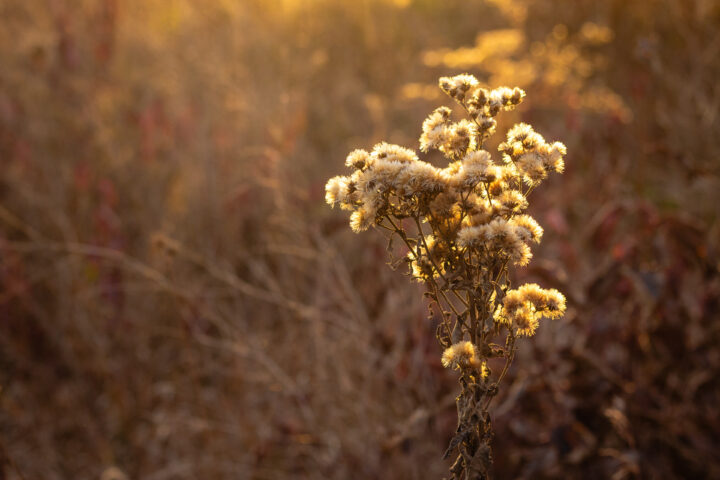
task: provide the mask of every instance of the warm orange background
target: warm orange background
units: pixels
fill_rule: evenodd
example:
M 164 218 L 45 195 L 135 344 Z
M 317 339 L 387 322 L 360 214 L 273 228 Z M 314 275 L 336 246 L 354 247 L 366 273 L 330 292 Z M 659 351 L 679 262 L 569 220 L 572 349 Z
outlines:
M 503 116 L 491 149 L 513 122 L 526 121 L 545 137 L 568 145 L 567 170 L 533 193 L 531 213 L 547 231 L 531 265 L 516 276 L 564 291 L 569 309 L 563 320 L 543 323 L 536 337 L 525 341 L 493 408 L 497 479 L 720 478 L 720 274 L 720 3 L 712 0 L 355 0 L 2 0 L 0 8 L 0 479 L 440 479 L 449 465 L 440 458 L 455 427 L 456 374 L 443 368 L 420 286 L 387 266 L 386 246 L 378 232 L 351 233 L 345 214 L 324 205 L 324 185 L 328 177 L 343 173 L 346 153 L 385 140 L 415 148 L 425 114 L 448 100 L 435 85 L 438 76 L 470 72 L 490 86 L 520 86 L 528 92 L 522 108 Z

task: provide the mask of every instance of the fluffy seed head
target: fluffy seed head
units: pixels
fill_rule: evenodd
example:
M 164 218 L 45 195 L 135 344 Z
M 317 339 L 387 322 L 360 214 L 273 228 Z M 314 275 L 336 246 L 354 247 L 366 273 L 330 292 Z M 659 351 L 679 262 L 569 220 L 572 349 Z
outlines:
M 513 217 L 509 222 L 516 227 L 516 233 L 520 239 L 527 243 L 533 241 L 539 243 L 543 234 L 543 229 L 530 215 L 519 215 Z
M 390 161 L 395 161 L 403 163 L 410 163 L 418 160 L 417 155 L 412 150 L 396 145 L 383 142 L 375 146 L 372 152 L 372 156 L 379 159 L 384 159 Z
M 466 368 L 477 368 L 481 366 L 477 354 L 477 349 L 470 341 L 461 341 L 450 346 L 443 352 L 442 359 L 442 363 L 444 367 L 457 369 Z
M 352 213 L 350 219 L 350 226 L 352 230 L 356 233 L 366 230 L 373 224 L 374 220 L 374 216 L 375 212 L 370 208 L 364 206 L 356 210 Z
M 367 151 L 360 149 L 356 149 L 351 152 L 347 157 L 345 162 L 346 166 L 357 169 L 363 169 L 367 167 L 372 160 L 370 155 Z
M 333 206 L 337 203 L 346 200 L 348 189 L 348 177 L 342 176 L 336 176 L 327 181 L 325 199 L 327 203 Z

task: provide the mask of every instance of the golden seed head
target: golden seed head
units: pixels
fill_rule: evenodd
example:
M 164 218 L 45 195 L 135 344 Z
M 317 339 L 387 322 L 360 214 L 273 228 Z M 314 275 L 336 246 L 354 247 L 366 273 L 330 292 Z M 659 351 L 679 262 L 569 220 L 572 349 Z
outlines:
M 447 348 L 443 353 L 441 361 L 444 367 L 449 368 L 458 369 L 471 367 L 475 369 L 479 365 L 476 348 L 470 341 L 461 341 Z
M 357 169 L 363 169 L 369 166 L 369 162 L 371 162 L 370 154 L 366 151 L 361 149 L 356 149 L 349 154 L 346 159 L 346 166 Z

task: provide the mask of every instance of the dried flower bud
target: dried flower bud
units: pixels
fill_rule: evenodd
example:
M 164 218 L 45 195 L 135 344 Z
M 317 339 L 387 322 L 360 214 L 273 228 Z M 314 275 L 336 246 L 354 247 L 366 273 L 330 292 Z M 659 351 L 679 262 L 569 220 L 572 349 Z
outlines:
M 517 227 L 516 232 L 519 238 L 528 244 L 531 240 L 539 244 L 543 234 L 543 229 L 530 215 L 519 215 L 514 217 L 508 222 Z
M 443 352 L 442 359 L 443 367 L 456 369 L 473 368 L 481 368 L 483 363 L 478 360 L 476 347 L 469 341 L 461 341 L 450 346 Z
M 348 193 L 348 178 L 343 176 L 336 176 L 329 180 L 326 185 L 326 193 L 325 198 L 326 202 L 332 206 L 339 202 L 343 202 L 346 198 Z
M 367 151 L 360 149 L 356 149 L 349 154 L 346 159 L 346 166 L 357 169 L 363 169 L 367 167 L 371 161 L 371 156 Z

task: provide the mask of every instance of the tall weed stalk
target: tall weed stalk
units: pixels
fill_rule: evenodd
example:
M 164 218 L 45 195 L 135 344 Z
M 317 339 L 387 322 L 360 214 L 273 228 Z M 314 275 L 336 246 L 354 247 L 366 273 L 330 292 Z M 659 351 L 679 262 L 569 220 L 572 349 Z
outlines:
M 460 393 L 456 400 L 458 420 L 456 431 L 445 453 L 446 459 L 454 454 L 456 458 L 450 469 L 452 479 L 486 479 L 491 477 L 492 458 L 491 443 L 493 434 L 489 412 L 489 407 L 515 356 L 519 338 L 533 336 L 542 318 L 559 318 L 565 311 L 565 297 L 556 289 L 544 289 L 535 284 L 525 284 L 512 289 L 509 274 L 510 266 L 527 266 L 532 256 L 530 245 L 541 241 L 543 230 L 531 216 L 524 214 L 530 194 L 551 172 L 563 172 L 566 147 L 560 142 L 548 143 L 527 124 L 519 123 L 509 130 L 506 140 L 499 145 L 499 162 L 483 146 L 496 129 L 496 117 L 501 111 L 513 109 L 524 99 L 525 91 L 503 87 L 492 90 L 483 89 L 475 77 L 465 74 L 440 78 L 439 87 L 461 106 L 465 118 L 454 122 L 451 109 L 443 106 L 433 111 L 423 123 L 419 146 L 422 152 L 439 150 L 450 163 L 441 169 L 419 159 L 414 150 L 381 142 L 371 152 L 356 149 L 347 156 L 346 165 L 354 171 L 351 175 L 331 178 L 326 185 L 326 201 L 351 212 L 350 226 L 357 233 L 374 226 L 387 232 L 389 240 L 398 239 L 406 246 L 410 276 L 425 284 L 433 319 L 439 319 L 436 336 L 443 349 L 442 364 L 459 372 Z M 505 359 L 499 372 L 490 371 L 489 359 Z

